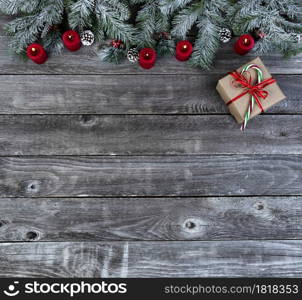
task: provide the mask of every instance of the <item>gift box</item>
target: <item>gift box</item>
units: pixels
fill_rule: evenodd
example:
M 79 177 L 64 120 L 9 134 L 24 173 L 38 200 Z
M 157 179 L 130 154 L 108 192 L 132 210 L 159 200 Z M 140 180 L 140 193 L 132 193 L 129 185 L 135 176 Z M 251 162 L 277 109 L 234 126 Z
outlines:
M 257 58 L 226 76 L 219 81 L 216 89 L 228 107 L 230 112 L 235 118 L 238 123 L 245 123 L 245 127 L 248 120 L 265 111 L 274 105 L 286 98 L 275 79 L 273 79 L 270 73 L 263 63 L 260 58 Z

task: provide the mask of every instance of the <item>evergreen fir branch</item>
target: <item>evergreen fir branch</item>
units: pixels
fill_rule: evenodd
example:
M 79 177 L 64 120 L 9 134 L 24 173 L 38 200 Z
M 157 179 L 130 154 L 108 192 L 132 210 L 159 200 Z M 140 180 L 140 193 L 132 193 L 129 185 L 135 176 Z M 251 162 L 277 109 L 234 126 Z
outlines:
M 287 56 L 298 51 L 299 47 L 296 40 L 298 35 L 301 35 L 302 25 L 302 9 L 301 2 L 299 3 L 293 0 L 271 0 L 257 1 L 239 0 L 234 6 L 231 13 L 227 16 L 230 18 L 235 34 L 239 35 L 259 29 L 265 34 L 265 37 L 256 43 L 254 50 L 258 53 L 262 54 L 271 52 L 276 50 Z
M 76 30 L 81 31 L 87 28 L 91 29 L 94 32 L 96 41 L 101 42 L 104 38 L 105 33 L 110 39 L 117 39 L 128 45 L 133 41 L 134 31 L 134 27 L 127 23 L 127 22 L 130 17 L 130 12 L 126 1 L 120 0 L 77 0 L 68 6 L 68 15 L 70 27 Z
M 167 55 L 174 55 L 175 53 L 175 41 L 172 39 L 161 39 L 158 43 L 156 47 L 156 50 L 157 54 L 159 57 Z
M 101 23 L 96 17 L 95 22 L 92 27 L 93 28 L 93 32 L 95 37 L 95 41 L 99 43 L 103 42 L 105 40 L 105 36 L 103 28 Z
M 30 14 L 35 12 L 38 7 L 39 9 L 40 0 L 1 0 L 0 3 L 0 11 L 5 14 L 10 15 L 14 15 L 23 13 Z
M 69 24 L 72 29 L 80 29 L 82 30 L 86 27 L 90 28 L 92 25 L 92 17 L 95 5 L 95 1 L 93 0 L 78 0 L 71 4 L 68 8 L 68 18 Z
M 283 14 L 292 19 L 293 19 L 300 14 L 299 13 L 301 14 L 301 11 L 297 10 L 297 5 L 298 1 L 296 2 L 293 0 L 285 0 L 287 1 L 281 0 L 266 0 L 263 4 L 262 6 L 266 7 L 269 10 L 275 10 L 280 12 L 280 14 Z M 301 6 L 301 1 L 300 4 Z
M 61 33 L 57 31 L 49 31 L 47 35 L 43 38 L 43 44 L 47 52 L 51 52 L 54 55 L 59 55 L 63 51 L 64 47 L 61 36 Z
M 156 24 L 155 22 L 156 26 L 156 32 L 169 32 L 171 28 L 170 19 L 168 15 L 162 13 L 157 4 L 156 9 Z
M 116 64 L 120 64 L 122 60 L 126 57 L 126 53 L 125 49 L 116 48 L 112 47 L 107 47 L 102 49 L 101 49 L 98 54 L 98 55 L 102 62 L 103 61 Z
M 99 20 L 99 22 L 107 36 L 113 39 L 121 40 L 127 46 L 134 42 L 135 29 L 129 24 L 125 22 L 121 21 L 121 20 L 115 10 L 111 7 L 106 5 L 106 2 L 100 0 L 96 0 L 96 5 L 95 10 L 96 16 Z
M 103 1 L 108 3 L 107 4 L 113 8 L 117 13 L 120 19 L 120 20 L 124 21 L 128 21 L 131 15 L 129 8 L 126 2 L 125 1 L 117 0 L 105 0 Z
M 159 56 L 166 54 L 169 54 L 175 52 L 172 49 L 174 42 L 169 39 L 168 37 L 170 30 L 170 19 L 169 15 L 163 13 L 160 8 L 160 0 L 132 0 L 131 3 L 134 4 L 140 4 L 141 6 L 136 18 L 136 26 L 138 30 L 136 41 L 136 45 L 140 48 L 150 47 L 155 49 Z
M 39 33 L 43 28 L 42 26 L 36 23 L 36 16 L 28 16 L 26 17 L 21 17 L 14 20 L 9 23 L 4 27 L 6 31 L 10 37 L 9 46 L 16 54 L 20 54 L 25 51 L 26 47 L 30 44 L 35 42 L 39 37 Z
M 140 48 L 149 47 L 153 48 L 154 47 L 156 43 L 154 39 L 154 35 L 156 32 L 156 9 L 157 11 L 156 3 L 147 2 L 140 10 L 136 19 L 138 31 L 139 32 L 136 38 L 136 45 Z
M 29 44 L 35 42 L 47 34 L 51 26 L 56 24 L 61 23 L 63 14 L 63 0 L 47 0 L 45 1 L 39 1 L 38 5 L 33 9 L 34 14 L 29 14 L 22 17 L 19 17 L 14 20 L 10 22 L 5 26 L 5 30 L 11 38 L 9 43 L 9 47 L 17 54 L 21 54 L 25 52 L 25 50 Z M 23 8 L 22 4 L 19 8 Z
M 194 25 L 197 25 L 197 37 L 195 41 L 194 51 L 190 60 L 190 64 L 195 67 L 201 67 L 207 69 L 211 66 L 220 44 L 219 36 L 219 32 L 222 26 L 228 23 L 225 17 L 225 12 L 230 4 L 230 0 L 215 0 L 217 1 L 206 0 L 184 1 L 180 0 L 176 1 L 166 0 L 162 0 L 163 6 L 162 10 L 171 12 L 175 11 L 176 13 L 173 19 L 172 24 L 173 24 L 172 35 L 181 39 L 186 39 L 186 37 Z
M 287 31 L 292 32 L 301 32 L 302 34 L 302 23 L 296 23 L 288 21 L 284 19 L 280 19 L 276 20 L 276 23 L 280 25 L 282 28 L 286 28 Z
M 192 0 L 161 0 L 160 3 L 161 9 L 163 14 L 168 15 L 173 14 L 175 11 L 183 8 L 188 4 L 192 2 Z
M 207 18 L 200 18 L 197 25 L 199 30 L 197 38 L 195 44 L 194 51 L 190 60 L 189 64 L 194 67 L 200 67 L 204 69 L 210 69 L 216 54 L 219 48 L 220 42 L 218 37 L 220 28 L 214 24 Z
M 288 50 L 284 56 L 286 57 L 284 58 L 289 58 L 293 56 L 295 56 L 301 53 L 302 53 L 302 45 L 300 45 L 300 47 L 293 48 Z
M 180 38 L 185 39 L 186 36 L 188 32 L 196 22 L 197 21 L 199 16 L 202 15 L 204 6 L 204 1 L 199 1 L 198 3 L 194 3 L 193 5 L 183 9 L 176 16 L 173 20 L 173 24 L 172 35 Z
M 150 0 L 130 0 L 130 3 L 134 5 L 136 5 L 140 4 L 141 5 L 147 3 L 145 2 L 149 2 L 152 0 L 148 1 Z

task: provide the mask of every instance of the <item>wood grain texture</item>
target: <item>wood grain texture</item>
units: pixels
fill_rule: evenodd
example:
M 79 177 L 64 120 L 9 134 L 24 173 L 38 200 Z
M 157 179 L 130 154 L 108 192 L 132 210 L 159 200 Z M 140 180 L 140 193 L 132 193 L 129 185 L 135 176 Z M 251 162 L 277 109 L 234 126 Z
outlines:
M 157 116 L 147 115 L 125 116 L 118 115 L 114 116 L 84 115 L 53 116 L 26 115 L 18 116 L 1 115 L 0 120 L 0 155 L 135 155 L 216 154 L 302 154 L 302 115 L 275 116 L 271 115 L 259 116 L 251 122 L 248 130 L 244 133 L 240 132 L 240 127 L 231 116 L 174 116 Z
M 220 241 L 218 242 L 119 242 L 103 243 L 97 242 L 75 243 L 26 243 L 0 244 L 0 277 L 6 277 L 14 276 L 21 277 L 99 277 L 107 278 L 122 277 L 302 277 L 302 241 Z
M 215 74 L 220 74 L 227 73 L 253 59 L 257 55 L 254 53 L 250 53 L 244 56 L 240 56 L 234 53 L 232 42 L 222 46 L 216 57 L 214 66 L 210 72 L 188 67 L 186 63 L 176 61 L 176 59 L 169 57 L 159 59 L 155 67 L 151 70 L 146 71 L 142 69 L 136 64 L 132 64 L 126 61 L 120 65 L 114 67 L 112 64 L 101 62 L 97 56 L 93 47 L 83 47 L 77 53 L 72 53 L 65 50 L 62 55 L 49 59 L 46 64 L 39 66 L 29 61 L 25 62 L 19 60 L 15 57 L 8 54 L 8 38 L 4 36 L 3 30 L 0 31 L 0 74 L 173 74 L 206 74 L 210 73 Z M 280 54 L 271 53 L 262 57 L 265 63 L 272 73 L 277 74 L 302 74 L 301 64 L 302 60 L 302 54 L 285 61 Z M 0 15 L 0 29 L 11 19 Z
M 2 197 L 37 196 L 69 197 L 74 196 L 196 196 L 255 195 L 302 195 L 302 171 L 301 167 L 302 155 L 236 155 L 226 156 L 204 155 L 205 156 L 143 157 L 49 157 L 30 157 L 26 158 L 10 157 L 0 157 L 0 192 Z
M 53 242 L 64 241 L 129 240 L 161 240 L 165 241 L 182 240 L 192 240 L 273 239 L 302 239 L 302 233 L 301 219 L 302 215 L 302 197 L 222 197 L 220 198 L 4 198 L 0 199 L 0 241 L 49 241 Z
M 4 75 L 0 77 L 1 102 L 0 114 L 222 114 L 229 112 L 227 108 L 216 91 L 217 80 L 224 75 L 173 75 L 149 76 L 135 75 L 131 76 L 123 75 L 74 75 L 70 76 L 66 75 L 55 76 L 49 75 L 16 76 Z M 277 75 L 276 79 L 287 96 L 286 100 L 272 107 L 268 113 L 302 113 L 302 104 L 300 92 L 302 81 L 302 76 L 294 75 Z

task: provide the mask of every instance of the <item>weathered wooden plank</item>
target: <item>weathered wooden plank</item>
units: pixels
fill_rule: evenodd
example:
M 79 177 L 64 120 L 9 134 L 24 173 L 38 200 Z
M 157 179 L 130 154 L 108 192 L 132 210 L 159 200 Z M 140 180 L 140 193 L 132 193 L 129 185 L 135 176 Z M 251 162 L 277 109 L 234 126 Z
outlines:
M 245 133 L 240 132 L 240 127 L 231 116 L 157 116 L 147 115 L 125 116 L 121 115 L 109 116 L 92 115 L 44 116 L 36 115 L 32 116 L 26 115 L 18 116 L 0 115 L 0 132 L 1 140 L 0 155 L 138 155 L 217 154 L 302 154 L 302 115 L 272 115 L 260 116 L 253 120 Z
M 49 76 L 45 75 L 17 76 L 0 76 L 0 114 L 210 114 L 225 113 L 229 112 L 215 89 L 220 75 L 175 75 L 147 76 L 135 75 L 131 76 L 123 75 L 97 75 Z M 296 75 L 277 75 L 276 77 L 288 99 L 269 109 L 269 113 L 302 113 L 302 107 L 301 94 L 302 76 Z
M 220 197 L 218 198 L 0 198 L 0 241 L 76 241 L 115 240 L 203 240 L 262 239 L 302 239 L 301 221 L 302 217 L 302 197 Z
M 228 72 L 254 58 L 257 54 L 250 53 L 245 56 L 240 56 L 234 53 L 232 43 L 223 45 L 216 58 L 214 67 L 210 72 L 188 67 L 187 64 L 176 61 L 176 59 L 169 57 L 161 58 L 153 69 L 148 71 L 142 69 L 136 64 L 132 64 L 127 61 L 118 66 L 113 66 L 110 64 L 101 62 L 95 53 L 95 49 L 91 47 L 86 48 L 84 47 L 74 54 L 65 50 L 63 55 L 57 57 L 53 57 L 44 65 L 40 66 L 30 62 L 21 62 L 13 56 L 9 56 L 7 47 L 8 43 L 8 39 L 4 35 L 3 30 L 0 31 L 0 74 L 147 74 L 200 74 L 204 73 L 221 74 Z M 273 74 L 302 74 L 302 70 L 301 66 L 302 60 L 302 55 L 297 56 L 290 59 L 284 60 L 280 54 L 271 53 L 262 57 L 265 63 L 270 69 Z M 10 17 L 0 16 L 0 28 L 7 23 Z
M 0 158 L 0 197 L 39 196 L 67 197 L 78 196 L 201 196 L 248 195 L 302 195 L 302 172 L 301 165 L 302 155 L 232 155 L 226 156 L 205 155 L 201 156 L 191 156 L 145 157 L 141 156 L 135 157 L 41 157 L 4 157 Z
M 111 242 L 103 243 L 97 242 L 75 243 L 24 243 L 0 244 L 0 277 L 101 277 L 105 278 L 124 277 L 251 277 L 302 277 L 302 241 L 278 241 L 232 241 L 202 242 Z

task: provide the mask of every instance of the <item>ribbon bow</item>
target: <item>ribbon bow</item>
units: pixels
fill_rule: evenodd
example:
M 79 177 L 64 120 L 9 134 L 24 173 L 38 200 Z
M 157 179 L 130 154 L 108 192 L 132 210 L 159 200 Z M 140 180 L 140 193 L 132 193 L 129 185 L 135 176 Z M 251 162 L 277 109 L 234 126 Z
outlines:
M 270 78 L 263 80 L 263 74 L 261 70 L 258 66 L 254 65 L 247 65 L 241 73 L 235 71 L 229 74 L 234 78 L 233 83 L 234 87 L 238 88 L 242 88 L 245 90 L 241 94 L 230 100 L 227 104 L 228 106 L 233 103 L 247 94 L 251 94 L 251 98 L 248 110 L 245 116 L 245 119 L 241 129 L 244 131 L 249 120 L 254 107 L 255 101 L 263 113 L 264 109 L 260 99 L 266 99 L 269 95 L 268 91 L 263 90 L 265 87 L 276 82 L 276 79 Z M 258 79 L 258 83 L 254 85 L 252 83 L 252 77 L 249 71 L 248 71 L 251 67 L 257 71 Z M 247 73 L 250 76 L 246 76 Z

